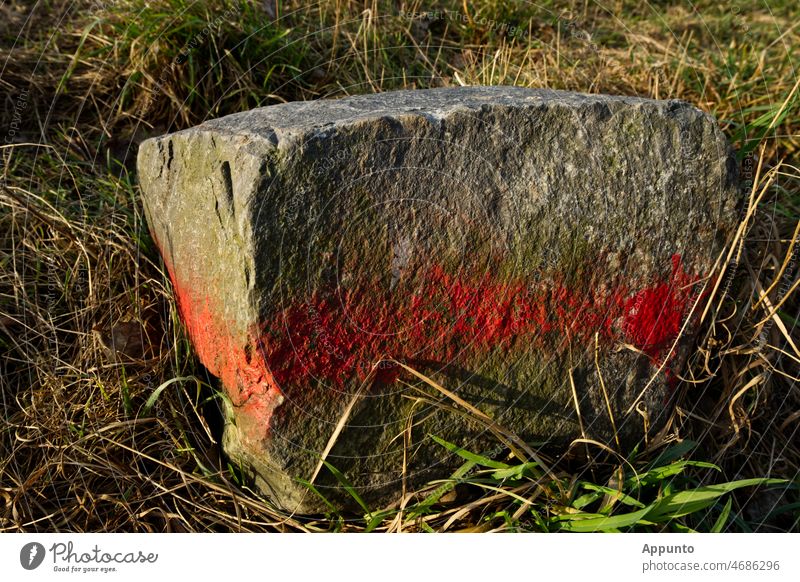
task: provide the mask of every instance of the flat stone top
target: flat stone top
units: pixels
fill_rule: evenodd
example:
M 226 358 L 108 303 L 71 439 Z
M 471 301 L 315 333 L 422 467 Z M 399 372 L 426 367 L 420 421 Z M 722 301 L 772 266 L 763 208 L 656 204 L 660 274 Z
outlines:
M 207 121 L 183 132 L 212 131 L 266 138 L 274 144 L 296 135 L 328 130 L 340 126 L 387 116 L 392 117 L 407 114 L 421 115 L 432 121 L 438 121 L 457 111 L 476 111 L 482 108 L 507 107 L 521 107 L 541 105 L 561 105 L 576 109 L 596 105 L 604 105 L 614 110 L 623 106 L 645 106 L 664 113 L 683 109 L 706 115 L 687 102 L 675 100 L 662 101 L 638 97 L 585 94 L 567 91 L 506 86 L 471 86 L 415 90 L 405 90 L 332 99 L 285 103 L 255 109 Z

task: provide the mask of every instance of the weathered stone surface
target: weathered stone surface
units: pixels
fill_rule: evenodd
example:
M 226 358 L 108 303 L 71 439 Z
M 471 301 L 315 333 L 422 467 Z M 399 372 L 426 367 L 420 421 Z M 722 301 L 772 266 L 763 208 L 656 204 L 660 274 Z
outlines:
M 201 361 L 222 383 L 229 398 L 225 445 L 229 456 L 254 472 L 260 486 L 287 508 L 310 512 L 323 506 L 297 479 L 310 480 L 341 418 L 348 418 L 326 458 L 372 503 L 399 495 L 404 467 L 409 485 L 448 474 L 458 460 L 430 440 L 432 434 L 476 452 L 493 450 L 497 440 L 463 408 L 389 362 L 369 374 L 380 358 L 395 358 L 429 376 L 528 441 L 561 443 L 581 435 L 569 380 L 571 370 L 587 436 L 615 445 L 601 383 L 602 378 L 624 447 L 630 447 L 642 435 L 642 415 L 625 412 L 644 389 L 640 409 L 648 411 L 651 430 L 660 427 L 695 324 L 689 314 L 709 271 L 736 220 L 736 173 L 731 151 L 712 118 L 686 103 L 505 87 L 471 87 L 399 92 L 315 102 L 283 104 L 233 115 L 141 144 L 137 162 L 148 223 L 170 272 L 182 317 Z M 321 469 L 313 484 L 332 501 L 343 505 L 348 498 L 328 469 Z

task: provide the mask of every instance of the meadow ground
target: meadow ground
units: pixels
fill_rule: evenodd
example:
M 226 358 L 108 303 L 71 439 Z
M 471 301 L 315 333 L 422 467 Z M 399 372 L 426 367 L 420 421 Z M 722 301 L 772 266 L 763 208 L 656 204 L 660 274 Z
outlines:
M 0 531 L 787 531 L 800 530 L 800 387 L 798 240 L 800 225 L 800 75 L 800 9 L 794 1 L 567 1 L 383 2 L 328 0 L 319 3 L 265 0 L 54 0 L 36 3 L 11 1 L 0 4 L 0 342 Z M 716 116 L 740 155 L 744 203 L 740 229 L 717 273 L 721 282 L 702 307 L 705 315 L 668 429 L 641 451 L 616 451 L 598 443 L 578 443 L 567 452 L 547 454 L 542 463 L 521 464 L 511 456 L 458 451 L 465 463 L 449 480 L 431 484 L 384 508 L 365 507 L 362 515 L 288 516 L 257 495 L 221 455 L 215 421 L 217 387 L 196 362 L 178 319 L 170 284 L 144 224 L 134 168 L 137 144 L 147 137 L 187 127 L 210 118 L 263 105 L 381 91 L 471 84 L 505 84 L 687 100 Z

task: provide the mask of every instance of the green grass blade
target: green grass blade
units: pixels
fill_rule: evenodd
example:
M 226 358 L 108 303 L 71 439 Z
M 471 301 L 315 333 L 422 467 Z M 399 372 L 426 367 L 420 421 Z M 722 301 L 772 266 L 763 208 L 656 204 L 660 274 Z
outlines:
M 662 498 L 658 503 L 649 517 L 655 521 L 666 518 L 671 518 L 686 515 L 712 505 L 718 498 L 734 490 L 745 487 L 784 484 L 786 480 L 763 478 L 754 478 L 707 486 L 685 491 L 680 491 Z
M 729 497 L 720 515 L 711 529 L 711 533 L 719 533 L 723 531 L 727 523 L 730 513 L 732 505 L 732 498 Z
M 352 485 L 339 470 L 327 461 L 323 461 L 325 466 L 328 468 L 340 484 L 359 505 L 364 511 L 371 520 L 372 514 L 367 505 Z
M 627 494 L 615 489 L 605 486 L 598 485 L 590 483 L 582 483 L 583 488 L 587 490 L 601 492 L 608 495 L 622 503 L 629 506 L 641 508 L 645 508 L 645 504 Z
M 301 478 L 297 478 L 298 482 L 307 488 L 319 498 L 329 509 L 332 514 L 336 514 L 337 510 L 333 504 L 321 493 L 318 490 L 313 484 L 306 480 Z
M 507 469 L 499 469 L 492 474 L 492 477 L 497 480 L 502 480 L 507 479 L 518 480 L 524 478 L 527 473 L 532 473 L 538 466 L 538 462 L 532 461 L 510 467 Z M 532 474 L 535 478 L 541 476 L 538 471 Z
M 434 435 L 429 435 L 434 441 L 450 451 L 468 461 L 474 462 L 478 465 L 490 468 L 501 470 L 509 469 L 510 466 L 501 462 L 492 460 L 486 457 L 468 451 L 454 444 L 444 440 Z
M 595 517 L 588 519 L 574 519 L 560 524 L 560 529 L 565 531 L 589 533 L 592 532 L 602 532 L 614 529 L 627 528 L 635 525 L 646 517 L 653 507 L 650 506 L 638 511 L 609 517 Z
M 581 510 L 592 503 L 603 497 L 602 493 L 595 492 L 582 495 L 578 497 L 572 502 L 571 506 L 575 509 Z
M 175 377 L 159 385 L 148 398 L 142 409 L 142 414 L 145 416 L 149 415 L 156 402 L 164 390 L 169 386 L 175 383 L 192 380 L 198 383 L 198 391 L 200 387 L 200 382 L 195 376 L 187 376 L 183 377 Z
M 685 440 L 677 444 L 667 448 L 660 453 L 658 457 L 649 464 L 649 469 L 653 469 L 670 463 L 683 457 L 693 450 L 697 446 L 696 442 L 689 440 Z
M 474 462 L 466 462 L 457 469 L 451 476 L 451 480 L 441 484 L 434 491 L 418 504 L 408 509 L 409 513 L 417 514 L 421 514 L 438 502 L 441 497 L 446 493 L 450 491 L 454 488 L 456 483 L 466 476 L 476 465 Z

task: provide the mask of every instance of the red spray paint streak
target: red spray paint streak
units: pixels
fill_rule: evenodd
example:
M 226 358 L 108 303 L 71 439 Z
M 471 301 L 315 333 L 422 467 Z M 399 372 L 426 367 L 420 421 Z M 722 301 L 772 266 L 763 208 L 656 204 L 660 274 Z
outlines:
M 590 345 L 596 332 L 603 341 L 622 340 L 645 352 L 656 364 L 660 364 L 679 333 L 692 301 L 692 286 L 699 279 L 684 272 L 680 256 L 674 255 L 670 277 L 632 293 L 621 283 L 607 290 L 573 289 L 556 280 L 531 286 L 521 281 L 494 282 L 488 276 L 472 280 L 447 274 L 442 268 L 434 266 L 424 275 L 416 293 L 401 299 L 367 288 L 326 295 L 316 294 L 308 301 L 289 306 L 262 328 L 261 343 L 270 369 L 279 385 L 290 385 L 312 377 L 339 387 L 355 375 L 363 379 L 377 359 L 388 356 L 401 361 L 428 360 L 452 363 L 499 348 L 510 349 L 518 342 L 535 347 L 566 345 L 566 340 L 575 340 Z M 384 379 L 392 380 L 392 372 L 383 370 Z
M 692 288 L 699 278 L 684 271 L 680 256 L 674 255 L 670 276 L 643 289 L 631 291 L 622 283 L 603 289 L 571 289 L 557 278 L 531 285 L 523 281 L 494 281 L 488 276 L 476 278 L 456 277 L 433 265 L 422 277 L 416 292 L 401 298 L 367 287 L 311 296 L 309 300 L 288 306 L 268 321 L 250 331 L 245 340 L 233 338 L 211 301 L 177 280 L 168 266 L 180 311 L 200 361 L 222 381 L 234 405 L 244 408 L 241 418 L 248 418 L 247 438 L 258 439 L 266 435 L 273 410 L 283 400 L 279 386 L 300 385 L 313 378 L 341 388 L 352 377 L 364 378 L 378 358 L 391 357 L 401 361 L 427 360 L 451 362 L 484 354 L 497 348 L 511 350 L 518 341 L 527 347 L 566 345 L 568 340 L 592 344 L 596 332 L 603 342 L 624 341 L 637 347 L 660 366 L 680 331 L 693 300 Z M 380 379 L 387 382 L 396 378 L 397 368 L 383 369 Z
M 241 341 L 223 321 L 207 296 L 200 294 L 190 285 L 186 285 L 177 279 L 170 264 L 165 260 L 169 275 L 172 282 L 180 314 L 198 357 L 209 372 L 220 379 L 232 403 L 243 412 L 238 416 L 241 432 L 245 438 L 255 441 L 265 436 L 269 428 L 269 422 L 273 411 L 282 401 L 282 394 L 273 377 L 262 354 L 257 350 L 258 336 L 250 333 L 245 341 Z
M 652 287 L 641 290 L 628 298 L 624 303 L 625 325 L 624 329 L 627 341 L 642 350 L 655 360 L 659 360 L 661 352 L 671 344 L 677 336 L 684 321 L 690 298 L 690 288 L 697 279 L 691 277 L 683 271 L 680 258 L 676 254 L 672 259 L 672 274 L 671 278 Z
M 672 255 L 672 271 L 670 279 L 635 293 L 626 300 L 624 308 L 625 322 L 623 329 L 625 341 L 645 352 L 657 366 L 665 364 L 664 373 L 672 390 L 676 387 L 679 380 L 669 365 L 674 355 L 667 353 L 680 332 L 685 320 L 695 303 L 701 302 L 707 293 L 699 294 L 693 289 L 699 278 L 684 272 L 680 255 Z

